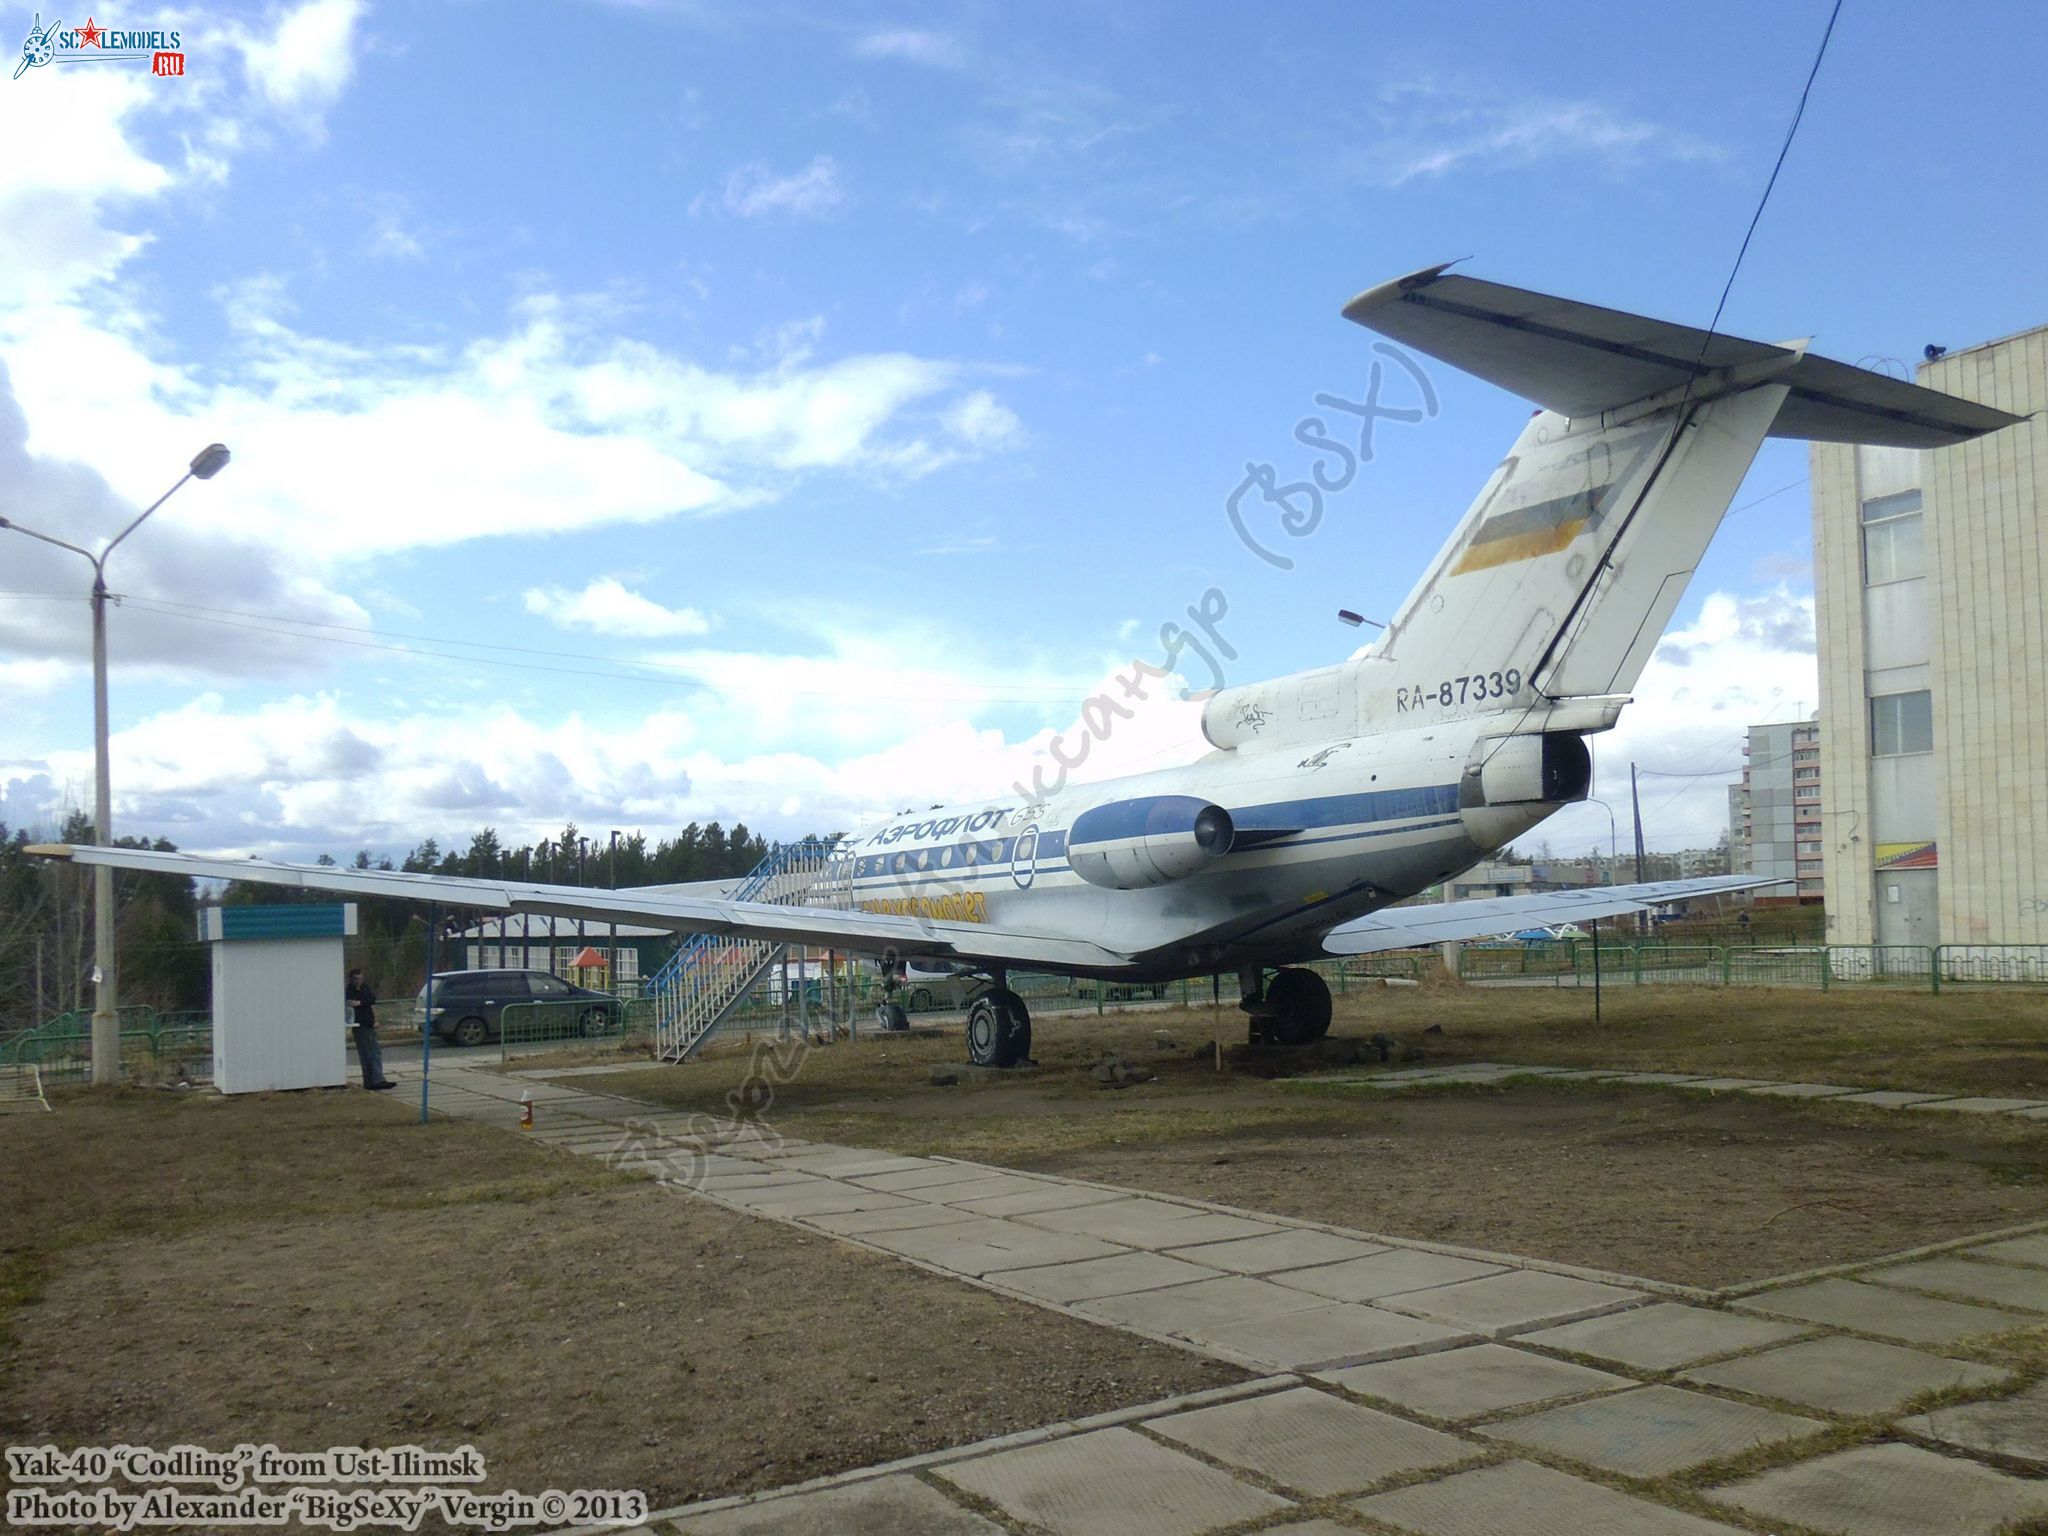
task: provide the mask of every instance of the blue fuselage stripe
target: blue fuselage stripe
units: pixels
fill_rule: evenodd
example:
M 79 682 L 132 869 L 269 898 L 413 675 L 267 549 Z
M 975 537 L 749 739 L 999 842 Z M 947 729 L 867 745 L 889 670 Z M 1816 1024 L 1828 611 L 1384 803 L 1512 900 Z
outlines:
M 1336 843 L 1437 829 L 1458 824 L 1456 784 L 1413 789 L 1375 791 L 1268 803 L 1230 812 L 1237 827 L 1251 829 L 1284 829 L 1307 832 L 1320 828 L 1351 828 L 1321 836 L 1304 836 L 1269 845 L 1279 849 Z M 899 886 L 906 881 L 966 881 L 1009 877 L 1019 837 L 1003 837 L 857 855 L 852 873 L 853 883 Z M 1064 830 L 1038 832 L 1034 863 L 1042 874 L 1064 866 L 1068 840 Z M 1377 825 L 1390 822 L 1411 823 L 1406 825 Z

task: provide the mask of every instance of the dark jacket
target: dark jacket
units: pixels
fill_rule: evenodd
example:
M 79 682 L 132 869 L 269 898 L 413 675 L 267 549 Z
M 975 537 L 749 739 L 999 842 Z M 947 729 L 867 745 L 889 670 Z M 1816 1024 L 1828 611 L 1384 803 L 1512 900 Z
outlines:
M 374 1006 L 377 994 L 365 983 L 355 983 L 346 988 L 345 999 L 351 1008 L 354 1024 L 358 1027 L 375 1028 Z

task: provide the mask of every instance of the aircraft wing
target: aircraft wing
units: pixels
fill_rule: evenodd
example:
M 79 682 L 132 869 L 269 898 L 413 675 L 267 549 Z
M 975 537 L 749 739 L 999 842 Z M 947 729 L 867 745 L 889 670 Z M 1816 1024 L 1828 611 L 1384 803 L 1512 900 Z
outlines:
M 1785 883 L 1778 879 L 1743 876 L 1713 876 L 1625 885 L 1577 888 L 1552 892 L 1389 908 L 1339 925 L 1324 936 L 1324 949 L 1331 954 L 1361 954 L 1454 941 L 1492 937 L 1539 925 L 1550 925 L 1640 911 L 1679 900 Z
M 867 912 L 833 907 L 737 900 L 673 888 L 609 889 L 239 859 L 140 849 L 58 844 L 27 847 L 33 856 L 201 879 L 248 881 L 360 897 L 391 898 L 484 912 L 526 912 L 628 923 L 877 954 L 887 951 L 1008 964 L 1085 969 L 1121 966 L 1127 957 L 1086 941 L 1003 930 L 985 924 Z

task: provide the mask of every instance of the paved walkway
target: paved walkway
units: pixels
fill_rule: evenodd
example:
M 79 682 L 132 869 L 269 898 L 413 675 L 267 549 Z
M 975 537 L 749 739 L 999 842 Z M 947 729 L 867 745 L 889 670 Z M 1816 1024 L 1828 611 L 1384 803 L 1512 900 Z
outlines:
M 1865 1090 L 1850 1086 L 1696 1074 L 1564 1068 L 1493 1063 L 1474 1063 L 1363 1074 L 1320 1074 L 1300 1080 L 1393 1092 L 1439 1084 L 1488 1084 L 1516 1077 L 1544 1076 L 1558 1081 L 1591 1081 L 1770 1097 L 1823 1100 L 1878 1108 L 2001 1116 L 2048 1121 L 2048 1100 L 2020 1097 L 1997 1097 L 1894 1090 Z
M 1716 1516 L 1738 1510 L 1763 1527 L 1876 1536 L 1989 1535 L 2010 1519 L 2048 1513 L 2048 1382 L 2018 1391 L 2010 1373 L 1944 1352 L 2013 1329 L 2048 1326 L 2048 1229 L 1721 1293 L 1374 1235 L 997 1167 L 801 1141 L 584 1090 L 457 1067 L 434 1072 L 433 1103 L 440 1112 L 514 1128 L 523 1090 L 537 1102 L 535 1138 L 567 1154 L 595 1156 L 736 1209 L 814 1229 L 991 1290 L 1238 1364 L 1260 1374 L 1237 1387 L 946 1451 L 770 1494 L 662 1512 L 646 1530 L 712 1536 L 828 1532 L 1185 1536 L 1257 1530 L 1311 1536 L 1362 1530 L 1433 1536 L 1703 1536 L 1737 1529 Z M 1413 1085 L 1545 1070 L 1488 1065 L 1392 1075 Z M 1637 1081 L 1674 1081 L 1669 1074 L 1596 1074 Z

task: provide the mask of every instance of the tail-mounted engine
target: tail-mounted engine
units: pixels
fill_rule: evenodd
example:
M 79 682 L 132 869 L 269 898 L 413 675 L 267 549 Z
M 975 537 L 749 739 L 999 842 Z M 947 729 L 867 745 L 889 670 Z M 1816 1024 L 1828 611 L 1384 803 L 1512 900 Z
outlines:
M 1093 885 L 1120 890 L 1142 889 L 1170 883 L 1198 873 L 1231 850 L 1237 834 L 1230 814 L 1220 806 L 1191 796 L 1153 796 L 1113 802 L 1084 811 L 1075 820 L 1067 835 L 1067 860 L 1076 873 Z
M 1592 771 L 1591 756 L 1582 736 L 1575 732 L 1548 732 L 1480 739 L 1461 777 L 1459 803 L 1462 809 L 1537 803 L 1556 803 L 1584 799 L 1590 788 Z

